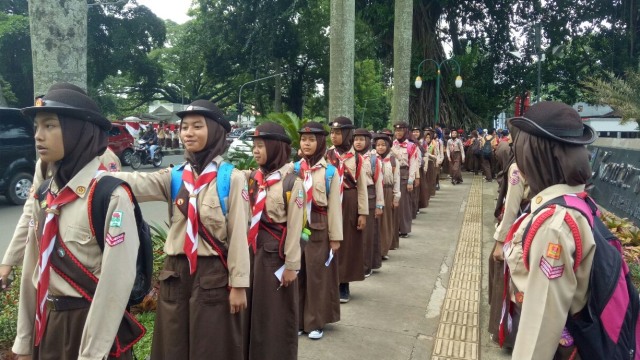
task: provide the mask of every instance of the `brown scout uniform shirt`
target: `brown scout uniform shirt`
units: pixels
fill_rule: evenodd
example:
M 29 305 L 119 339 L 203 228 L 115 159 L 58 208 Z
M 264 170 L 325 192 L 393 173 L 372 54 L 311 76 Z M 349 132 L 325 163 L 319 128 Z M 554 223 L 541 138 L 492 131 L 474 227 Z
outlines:
M 356 180 L 356 171 L 357 168 L 356 159 L 358 155 L 353 147 L 347 152 L 353 154 L 354 156 L 344 161 L 345 172 L 344 175 L 346 178 L 348 171 L 358 184 L 356 184 L 358 196 L 358 215 L 365 215 L 365 216 L 369 214 L 368 202 L 368 198 L 366 176 L 364 169 L 365 164 L 363 162 L 360 175 Z M 332 146 L 329 150 L 329 152 L 334 151 L 337 155 L 337 150 Z M 337 167 L 336 165 L 336 176 L 337 174 Z M 346 153 L 341 155 L 343 156 L 347 154 Z M 314 184 L 315 182 L 315 176 L 314 178 Z
M 393 202 L 399 202 L 401 197 L 400 184 L 400 171 L 397 160 L 395 170 L 393 167 L 391 161 L 386 162 L 382 162 L 383 165 L 380 178 L 383 178 L 383 186 L 392 185 L 393 187 Z M 389 152 L 386 157 L 382 160 L 393 157 L 393 153 Z M 387 206 L 392 206 L 392 204 L 388 204 Z
M 293 172 L 293 165 L 290 163 L 275 171 L 280 172 L 282 180 L 268 188 L 265 201 L 265 210 L 268 216 L 274 223 L 285 224 L 287 231 L 284 245 L 285 267 L 288 270 L 300 270 L 301 264 L 301 255 L 300 238 L 303 227 L 303 219 L 306 201 L 302 180 L 297 176 L 292 189 L 288 204 L 285 206 L 283 195 L 284 178 L 289 174 Z M 264 179 L 268 178 L 267 174 Z
M 556 351 L 568 315 L 578 313 L 586 304 L 589 287 L 589 280 L 595 247 L 592 230 L 587 219 L 578 211 L 558 206 L 554 214 L 542 224 L 532 242 L 529 255 L 530 272 L 525 269 L 522 258 L 523 249 L 522 238 L 524 230 L 532 220 L 530 214 L 522 223 L 514 235 L 513 241 L 505 246 L 505 258 L 511 272 L 510 296 L 512 300 L 521 306 L 520 325 L 512 355 L 513 359 L 524 360 L 552 359 Z M 531 211 L 534 212 L 548 201 L 562 195 L 584 192 L 584 185 L 572 186 L 560 184 L 549 187 L 538 194 L 531 200 Z M 567 213 L 576 221 L 582 240 L 582 262 L 576 271 L 573 271 L 575 246 L 574 238 L 569 228 L 564 222 L 564 218 Z M 564 267 L 560 277 L 549 279 L 539 264 L 544 260 L 557 270 Z
M 378 177 L 377 181 L 374 185 L 374 176 L 371 161 L 371 153 L 367 152 L 362 156 L 364 161 L 361 171 L 365 173 L 365 180 L 367 187 L 371 186 L 375 186 L 376 202 L 376 206 L 385 206 L 384 200 L 383 185 L 383 179 L 382 172 Z M 378 166 L 381 162 L 380 156 L 376 156 L 376 161 L 380 162 L 375 166 Z
M 525 180 L 522 176 L 516 164 L 514 162 L 509 169 L 508 185 L 504 207 L 504 211 L 503 218 L 494 234 L 494 240 L 501 242 L 504 242 L 510 228 L 515 222 L 521 209 L 522 200 L 526 199 L 529 194 L 529 188 Z
M 103 359 L 111 349 L 123 316 L 135 278 L 135 269 L 139 244 L 132 203 L 126 190 L 120 187 L 113 192 L 107 214 L 121 213 L 120 222 L 111 222 L 107 219 L 104 231 L 106 235 L 115 236 L 126 233 L 124 241 L 111 246 L 106 239 L 103 254 L 91 231 L 88 216 L 88 194 L 91 183 L 101 162 L 96 158 L 89 163 L 75 176 L 67 184 L 80 198 L 62 207 L 59 217 L 59 234 L 71 253 L 75 255 L 79 261 L 99 279 L 96 291 L 84 327 L 78 359 Z M 33 347 L 33 333 L 36 303 L 36 289 L 39 276 L 37 269 L 39 252 L 39 244 L 42 234 L 37 234 L 38 224 L 32 223 L 28 229 L 28 239 L 24 257 L 17 334 L 12 350 L 16 354 L 31 354 Z M 80 293 L 50 268 L 49 296 L 59 296 L 82 297 Z M 36 220 L 40 209 L 39 202 L 32 201 L 31 216 Z M 50 256 L 60 256 L 55 250 Z M 57 191 L 55 183 L 52 183 L 52 190 Z
M 235 168 L 231 175 L 230 193 L 229 193 L 226 219 L 222 212 L 216 186 L 217 178 L 199 192 L 197 198 L 198 214 L 202 223 L 210 234 L 214 236 L 228 247 L 229 286 L 236 288 L 244 288 L 249 287 L 249 252 L 247 238 L 247 233 L 250 216 L 247 181 L 245 175 Z M 171 169 L 164 169 L 153 173 L 125 172 L 115 173 L 114 176 L 123 179 L 131 185 L 134 194 L 139 202 L 158 201 L 171 202 Z M 171 256 L 184 254 L 183 248 L 186 234 L 187 218 L 178 208 L 176 204 L 169 204 L 171 223 L 164 248 L 165 253 Z M 197 256 L 214 256 L 218 255 L 205 240 L 199 237 Z M 213 161 L 219 166 L 223 160 L 219 155 Z
M 24 254 L 31 215 L 31 211 L 34 200 L 30 195 L 23 207 L 23 212 L 18 221 L 8 248 L 4 255 L 1 264 L 5 265 L 18 266 L 22 264 Z M 101 157 L 99 157 L 100 162 L 106 167 L 108 171 L 120 171 L 121 167 L 120 160 L 109 147 Z M 44 179 L 41 169 L 41 162 L 39 159 L 36 163 L 33 184 L 31 191 L 31 195 L 37 190 Z M 52 177 L 50 173 L 47 177 Z
M 330 190 L 327 197 L 327 194 L 325 174 L 327 163 L 323 157 L 316 163 L 322 165 L 325 169 L 325 171 L 316 171 L 312 173 L 313 190 L 312 188 L 313 200 L 317 206 L 323 207 L 327 207 L 328 235 L 330 241 L 343 241 L 343 225 L 342 210 L 340 194 L 340 181 L 337 170 L 330 183 Z
M 395 141 L 391 151 L 396 158 L 398 167 L 409 167 L 409 176 L 408 181 L 411 185 L 414 182 L 416 173 L 419 171 L 420 162 L 419 155 L 420 153 L 418 148 L 417 150 L 417 145 L 414 144 L 416 147 L 412 156 L 410 160 L 407 148 L 395 144 Z M 406 143 L 411 143 L 407 140 L 405 140 Z

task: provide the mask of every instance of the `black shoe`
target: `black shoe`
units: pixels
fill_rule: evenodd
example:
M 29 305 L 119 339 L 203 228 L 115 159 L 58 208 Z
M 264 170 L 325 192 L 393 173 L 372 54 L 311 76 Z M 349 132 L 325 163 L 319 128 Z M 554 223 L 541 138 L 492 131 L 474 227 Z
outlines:
M 349 284 L 347 283 L 341 283 L 340 286 L 340 303 L 345 303 L 349 302 L 350 299 L 349 294 Z
M 408 234 L 406 233 L 400 233 L 399 236 L 401 238 L 407 238 L 408 236 Z
M 440 190 L 440 186 L 438 182 L 435 187 L 436 191 Z
M 373 270 L 371 269 L 370 268 L 368 272 L 365 272 L 365 273 L 364 277 L 366 278 L 370 277 L 373 273 Z

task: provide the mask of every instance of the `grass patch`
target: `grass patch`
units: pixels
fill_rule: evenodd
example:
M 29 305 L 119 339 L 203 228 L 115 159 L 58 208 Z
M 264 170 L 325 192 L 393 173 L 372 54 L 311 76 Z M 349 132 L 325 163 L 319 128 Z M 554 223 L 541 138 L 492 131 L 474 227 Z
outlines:
M 155 312 L 144 312 L 136 315 L 137 320 L 147 329 L 145 336 L 134 346 L 134 350 L 135 358 L 142 360 L 145 360 L 151 353 L 151 347 L 153 335 L 154 325 L 156 314 Z

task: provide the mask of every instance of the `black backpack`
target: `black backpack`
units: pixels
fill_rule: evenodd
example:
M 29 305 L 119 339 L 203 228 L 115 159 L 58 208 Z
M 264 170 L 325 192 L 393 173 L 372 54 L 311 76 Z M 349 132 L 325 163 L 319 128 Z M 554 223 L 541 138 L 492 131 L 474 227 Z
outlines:
M 136 199 L 131 190 L 130 186 L 123 180 L 110 176 L 103 176 L 90 190 L 91 216 L 89 220 L 92 231 L 101 250 L 104 251 L 104 231 L 108 209 L 112 193 L 120 186 L 125 186 L 132 198 L 132 199 L 140 244 L 137 257 L 136 266 L 136 276 L 132 290 L 129 299 L 128 306 L 136 305 L 142 302 L 145 297 L 150 291 L 152 286 L 153 266 L 153 251 L 151 233 L 148 225 L 143 218 L 141 211 Z M 51 179 L 43 181 L 37 192 L 38 199 L 46 199 L 45 194 L 50 185 Z
M 493 137 L 491 140 L 487 140 L 485 137 L 485 142 L 482 149 L 482 155 L 486 158 L 490 158 L 492 154 L 492 147 L 491 142 L 493 141 Z
M 477 139 L 473 139 L 471 146 L 471 150 L 473 155 L 478 156 L 482 155 L 482 150 L 480 144 L 480 140 L 476 138 Z
M 585 307 L 574 316 L 568 315 L 566 327 L 574 338 L 575 344 L 582 359 L 628 359 L 637 359 L 636 347 L 640 339 L 640 331 L 637 332 L 640 301 L 638 293 L 631 281 L 628 268 L 621 255 L 622 251 L 619 239 L 613 235 L 597 215 L 598 211 L 596 203 L 584 193 L 577 196 L 567 195 L 550 200 L 535 212 L 539 213 L 543 209 L 554 208 L 558 205 L 579 211 L 590 221 L 596 246 L 590 275 L 589 294 Z M 536 229 L 532 229 L 531 223 L 525 230 L 523 237 L 523 248 L 527 249 L 535 234 Z M 522 255 L 527 265 L 528 251 Z M 529 235 L 530 229 L 535 232 Z

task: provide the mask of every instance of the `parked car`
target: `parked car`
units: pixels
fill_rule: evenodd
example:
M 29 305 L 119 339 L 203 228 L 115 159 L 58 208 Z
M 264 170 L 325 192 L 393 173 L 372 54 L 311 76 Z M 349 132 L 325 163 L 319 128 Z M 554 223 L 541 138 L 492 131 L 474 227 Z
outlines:
M 242 135 L 247 129 L 248 128 L 237 128 L 235 129 L 234 129 L 227 135 L 226 140 L 229 145 L 236 139 Z
M 28 198 L 33 182 L 33 175 L 35 170 L 36 156 L 33 121 L 23 116 L 19 109 L 7 108 L 0 108 L 0 195 L 4 195 L 10 203 L 18 205 L 23 205 Z
M 120 158 L 122 165 L 130 166 L 130 156 L 133 154 L 134 150 L 133 146 L 134 142 L 134 138 L 127 129 L 125 124 L 113 122 L 112 124 L 112 128 L 109 132 L 109 146 L 114 153 Z
M 253 140 L 250 136 L 254 134 L 255 128 L 251 128 L 243 132 L 240 136 L 233 140 L 229 146 L 228 151 L 228 155 L 232 156 L 236 153 L 242 153 L 251 156 L 252 154 Z

